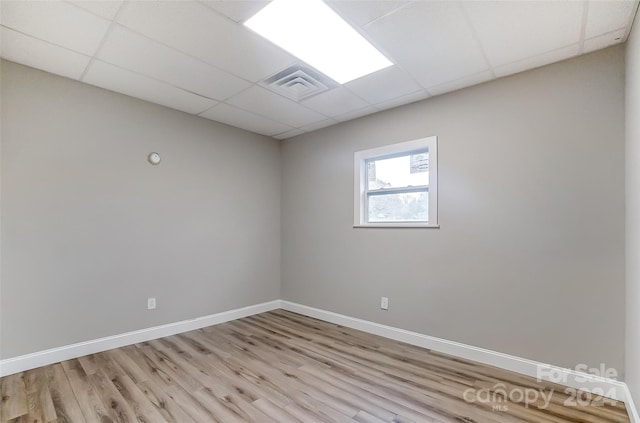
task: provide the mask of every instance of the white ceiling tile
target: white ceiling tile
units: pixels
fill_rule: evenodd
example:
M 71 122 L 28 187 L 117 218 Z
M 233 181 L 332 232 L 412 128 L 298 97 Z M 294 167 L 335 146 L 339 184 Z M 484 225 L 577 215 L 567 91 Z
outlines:
M 97 60 L 92 63 L 83 79 L 83 82 L 113 91 L 193 114 L 199 113 L 215 105 L 216 101 L 185 91 L 175 87 Z
M 106 62 L 143 74 L 206 97 L 218 100 L 223 100 L 250 86 L 250 83 L 190 57 L 182 53 L 160 44 L 146 38 L 118 25 L 113 30 L 98 54 L 98 58 Z
M 122 4 L 123 4 L 123 0 L 75 0 L 70 2 L 92 13 L 109 20 L 113 20 Z
M 359 118 L 360 117 L 368 115 L 375 113 L 379 111 L 378 109 L 372 106 L 368 106 L 363 108 L 346 113 L 335 117 L 336 120 L 340 122 L 344 122 Z
M 525 59 L 518 62 L 507 64 L 493 69 L 497 77 L 501 77 L 532 69 L 563 60 L 576 56 L 579 52 L 579 45 L 577 44 L 549 52 L 538 56 Z
M 345 84 L 345 87 L 369 103 L 375 104 L 390 100 L 416 91 L 422 88 L 407 74 L 402 70 L 396 66 L 390 67 L 360 78 Z
M 352 0 L 348 1 L 340 0 L 331 0 L 326 2 L 333 9 L 346 20 L 355 25 L 362 26 L 375 20 L 376 19 L 391 13 L 395 10 L 409 3 L 409 1 L 379 0 Z
M 584 45 L 584 53 L 588 53 L 597 50 L 608 47 L 615 44 L 621 43 L 626 33 L 626 29 L 623 29 L 609 33 L 585 40 Z
M 255 83 L 261 81 L 298 62 L 296 58 L 244 27 L 242 23 L 267 4 L 269 0 L 129 0 L 2 0 L 1 56 L 9 60 L 75 79 L 81 78 L 94 85 L 278 138 L 284 139 L 378 111 L 400 106 L 499 77 L 541 66 L 624 41 L 639 1 L 633 0 L 564 0 L 486 1 L 327 0 L 330 5 L 396 64 L 299 103 L 276 94 Z M 99 47 L 99 60 L 89 61 Z M 585 30 L 585 41 L 580 39 L 580 31 Z
M 127 4 L 117 19 L 121 24 L 162 43 L 189 54 L 217 67 L 245 79 L 256 82 L 274 74 L 296 61 L 292 56 L 244 27 L 221 16 L 201 3 L 190 1 L 157 2 L 153 1 L 139 1 Z
M 429 93 L 433 95 L 438 95 L 464 88 L 470 86 L 478 84 L 494 79 L 494 77 L 491 71 L 485 71 L 478 74 L 471 75 L 457 80 L 436 86 L 428 88 Z
M 253 0 L 202 0 L 203 3 L 209 7 L 226 16 L 236 22 L 243 22 L 247 20 L 258 12 L 268 4 L 270 0 L 255 1 Z
M 480 1 L 463 3 L 466 10 L 490 63 L 494 67 L 518 61 L 579 42 L 581 30 L 584 2 L 571 1 Z
M 632 15 L 636 8 L 636 2 L 627 0 L 623 1 L 589 1 L 588 7 L 587 23 L 585 33 L 585 38 L 592 38 L 618 29 L 627 27 L 632 19 Z
M 3 0 L 1 5 L 2 9 L 1 20 L 2 25 L 34 37 L 84 54 L 93 55 L 111 23 L 71 4 L 58 1 L 19 1 Z
M 301 102 L 303 105 L 318 112 L 331 117 L 344 114 L 368 106 L 368 103 L 358 97 L 342 87 L 337 87 L 330 90 L 314 96 Z
M 326 119 L 326 117 L 316 112 L 306 108 L 292 101 L 271 92 L 259 86 L 254 86 L 228 100 L 227 103 L 252 112 L 286 124 L 295 127 L 299 127 Z
M 78 79 L 90 61 L 90 57 L 69 50 L 34 38 L 14 31 L 10 29 L 2 27 L 0 32 L 1 46 L 0 56 L 8 60 L 25 65 L 70 78 Z
M 270 136 L 288 131 L 293 128 L 244 110 L 222 103 L 199 115 L 203 117 L 264 135 Z
M 401 106 L 426 99 L 432 96 L 424 90 L 420 90 L 413 93 L 408 94 L 376 105 L 376 108 L 383 110 L 389 109 Z
M 285 133 L 275 135 L 272 137 L 277 139 L 282 140 L 294 137 L 300 135 L 304 133 L 305 132 L 299 129 L 293 129 L 293 130 L 285 132 Z
M 300 129 L 301 129 L 305 132 L 309 132 L 313 131 L 334 125 L 338 123 L 336 120 L 332 119 L 327 119 L 325 120 L 319 121 L 311 124 L 302 126 Z
M 376 21 L 365 28 L 371 39 L 387 53 L 389 58 L 408 72 L 424 87 L 431 86 L 457 79 L 466 75 L 487 70 L 488 66 L 459 6 L 458 2 L 427 2 L 414 2 L 390 15 Z

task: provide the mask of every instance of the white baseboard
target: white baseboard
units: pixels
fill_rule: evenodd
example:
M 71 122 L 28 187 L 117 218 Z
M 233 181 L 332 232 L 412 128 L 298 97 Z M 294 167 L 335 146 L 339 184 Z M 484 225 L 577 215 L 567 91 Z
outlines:
M 511 371 L 528 376 L 558 383 L 567 387 L 589 391 L 606 393 L 608 397 L 624 402 L 628 410 L 633 423 L 640 423 L 640 418 L 634 404 L 629 390 L 626 384 L 620 381 L 605 378 L 510 355 L 405 330 L 299 304 L 284 300 L 280 302 L 282 309 L 290 311 L 336 324 L 443 353 Z
M 58 362 L 129 345 L 206 327 L 280 308 L 329 322 L 462 358 L 482 363 L 536 378 L 553 381 L 569 387 L 592 391 L 598 388 L 612 398 L 624 402 L 629 413 L 632 423 L 640 423 L 640 418 L 627 385 L 620 381 L 595 376 L 477 347 L 438 338 L 299 304 L 282 300 L 272 301 L 197 318 L 107 337 L 42 351 L 12 358 L 0 360 L 0 377 Z M 555 377 L 563 379 L 559 382 Z
M 640 415 L 634 403 L 632 395 L 627 385 L 625 383 L 625 392 L 626 396 L 624 401 L 630 417 L 632 423 L 640 423 Z
M 58 362 L 129 345 L 206 327 L 280 308 L 280 300 L 272 301 L 187 320 L 97 339 L 37 352 L 7 359 L 0 360 L 0 377 Z

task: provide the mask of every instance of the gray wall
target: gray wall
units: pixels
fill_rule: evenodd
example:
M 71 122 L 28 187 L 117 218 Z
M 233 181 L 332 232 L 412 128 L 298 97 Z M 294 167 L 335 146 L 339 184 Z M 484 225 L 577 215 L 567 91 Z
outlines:
M 626 364 L 627 381 L 633 395 L 636 406 L 640 407 L 640 118 L 640 22 L 636 19 L 632 33 L 627 43 L 626 60 L 626 185 L 626 286 L 627 290 L 626 325 Z
M 11 63 L 2 62 L 1 231 L 2 253 L 0 336 L 2 358 L 195 317 L 278 298 L 282 265 L 282 297 L 301 303 L 507 353 L 564 366 L 605 363 L 622 371 L 624 347 L 624 51 L 618 47 L 304 135 L 283 143 L 282 158 L 276 141 Z M 439 136 L 440 194 L 440 229 L 416 230 L 352 229 L 353 151 L 430 135 Z M 627 356 L 628 378 L 638 395 L 638 344 L 638 317 L 640 224 L 628 213 L 628 258 Z M 639 128 L 629 117 L 627 121 L 627 211 L 640 207 L 640 179 L 633 169 L 640 160 Z M 640 95 L 630 76 L 640 68 L 637 28 L 628 47 L 627 113 L 637 116 Z M 145 161 L 150 150 L 162 153 L 163 163 L 154 168 Z M 157 296 L 158 310 L 146 311 L 146 296 Z M 378 309 L 381 295 L 390 296 L 390 311 Z M 282 263 L 280 256 L 280 218 L 282 223 Z
M 7 358 L 53 347 L 200 316 L 280 298 L 280 147 L 278 141 L 4 61 L 2 65 L 2 192 L 1 357 Z M 154 168 L 145 160 L 150 151 L 159 151 L 164 161 Z M 157 296 L 158 309 L 146 311 L 146 297 Z
M 299 303 L 460 342 L 562 366 L 604 363 L 623 372 L 625 303 L 624 241 L 624 49 L 617 47 L 299 136 L 284 142 L 282 186 L 283 298 Z M 353 155 L 355 151 L 432 135 L 439 136 L 439 229 L 353 229 Z M 378 304 L 382 295 L 390 298 L 390 310 L 381 311 Z

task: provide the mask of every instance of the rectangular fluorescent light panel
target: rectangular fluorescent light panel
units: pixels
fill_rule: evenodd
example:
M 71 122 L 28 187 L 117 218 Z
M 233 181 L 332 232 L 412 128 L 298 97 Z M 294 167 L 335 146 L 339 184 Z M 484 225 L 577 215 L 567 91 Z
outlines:
M 321 0 L 274 0 L 243 24 L 244 25 L 325 74 L 337 82 L 342 84 L 392 65 L 390 61 L 374 47 L 361 35 Z

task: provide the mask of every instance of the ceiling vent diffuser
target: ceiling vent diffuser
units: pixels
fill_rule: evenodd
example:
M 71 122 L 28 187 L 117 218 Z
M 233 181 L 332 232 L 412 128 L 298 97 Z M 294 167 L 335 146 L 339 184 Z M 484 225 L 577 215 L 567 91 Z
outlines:
M 328 78 L 311 69 L 298 65 L 294 65 L 282 71 L 262 82 L 261 85 L 276 93 L 291 99 L 297 102 L 328 90 L 338 85 Z

